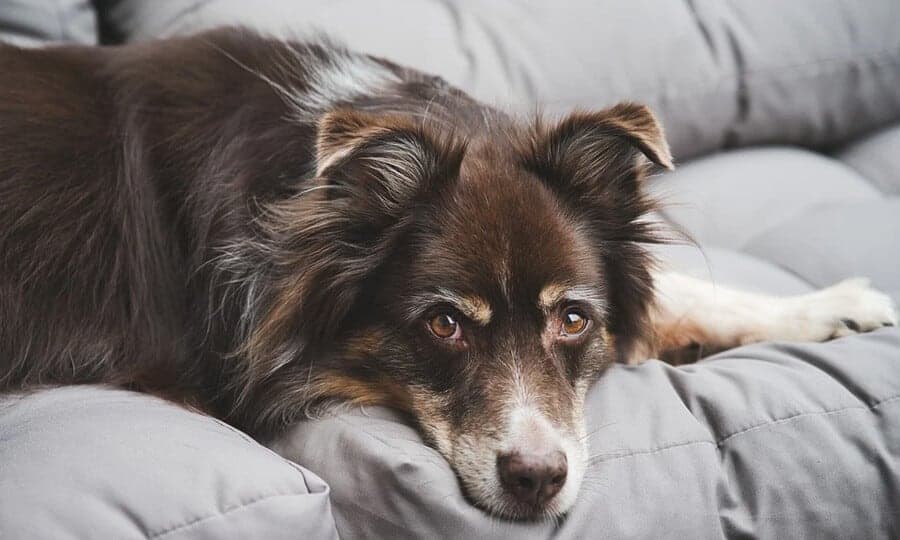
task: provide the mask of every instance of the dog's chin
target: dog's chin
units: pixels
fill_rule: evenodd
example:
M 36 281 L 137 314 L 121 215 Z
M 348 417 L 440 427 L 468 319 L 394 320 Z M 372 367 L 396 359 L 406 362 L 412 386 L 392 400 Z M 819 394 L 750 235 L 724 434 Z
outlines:
M 576 485 L 567 497 L 566 491 L 562 492 L 554 499 L 543 505 L 535 505 L 523 504 L 501 492 L 497 493 L 495 497 L 491 497 L 488 502 L 474 501 L 476 506 L 496 517 L 514 521 L 531 521 L 538 522 L 558 519 L 564 517 L 575 504 L 578 489 Z

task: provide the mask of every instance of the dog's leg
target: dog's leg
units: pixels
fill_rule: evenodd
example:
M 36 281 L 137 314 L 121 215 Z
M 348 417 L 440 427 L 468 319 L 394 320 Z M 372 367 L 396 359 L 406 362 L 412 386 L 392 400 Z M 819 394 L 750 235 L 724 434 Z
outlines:
M 656 342 L 649 352 L 659 354 L 675 351 L 693 350 L 694 360 L 699 355 L 759 341 L 820 341 L 897 324 L 898 318 L 891 298 L 871 288 L 867 279 L 850 279 L 824 289 L 803 295 L 779 297 L 744 292 L 677 273 L 665 272 L 654 275 L 656 298 L 650 314 Z

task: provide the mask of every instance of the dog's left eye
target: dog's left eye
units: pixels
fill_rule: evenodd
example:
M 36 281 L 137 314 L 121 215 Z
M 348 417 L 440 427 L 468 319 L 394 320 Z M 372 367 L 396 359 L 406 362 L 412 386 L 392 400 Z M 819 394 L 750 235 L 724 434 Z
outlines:
M 448 314 L 438 314 L 429 320 L 428 325 L 431 332 L 437 337 L 443 339 L 459 339 L 461 336 L 461 327 L 454 317 Z
M 561 334 L 565 336 L 571 337 L 579 335 L 587 328 L 589 320 L 587 317 L 577 310 L 571 309 L 565 312 L 561 326 Z

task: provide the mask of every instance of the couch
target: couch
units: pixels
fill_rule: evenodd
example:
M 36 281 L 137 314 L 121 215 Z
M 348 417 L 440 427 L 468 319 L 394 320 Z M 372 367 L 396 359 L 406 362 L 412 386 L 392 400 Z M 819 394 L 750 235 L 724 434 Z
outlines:
M 654 360 L 635 366 L 615 366 L 590 390 L 588 406 L 591 463 L 578 504 L 563 520 L 520 524 L 492 518 L 467 503 L 447 463 L 392 411 L 378 408 L 346 410 L 298 424 L 267 447 L 223 423 L 151 397 L 103 387 L 69 387 L 0 398 L 0 538 L 739 538 L 900 538 L 900 329 L 887 328 L 822 344 L 765 343 L 732 350 L 677 368 Z M 475 95 L 513 112 L 531 112 L 537 104 L 550 115 L 576 108 L 599 108 L 623 99 L 648 102 L 661 114 L 678 164 L 678 170 L 649 179 L 648 187 L 667 204 L 657 217 L 693 241 L 658 249 L 662 263 L 711 281 L 774 294 L 797 294 L 861 274 L 900 302 L 900 4 L 894 0 L 813 0 L 740 2 L 727 0 L 549 2 L 452 0 L 346 0 L 245 2 L 241 0 L 41 0 L 0 2 L 0 37 L 29 46 L 53 42 L 112 44 L 186 33 L 223 24 L 242 24 L 292 38 L 327 32 L 355 48 L 438 74 Z

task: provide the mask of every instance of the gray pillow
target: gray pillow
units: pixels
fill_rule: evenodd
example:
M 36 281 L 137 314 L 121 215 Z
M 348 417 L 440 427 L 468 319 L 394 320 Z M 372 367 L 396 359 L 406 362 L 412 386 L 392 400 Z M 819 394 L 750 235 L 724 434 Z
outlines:
M 0 40 L 21 45 L 39 45 L 51 42 L 65 42 L 83 44 L 96 44 L 98 40 L 97 16 L 90 0 L 4 0 L 0 5 Z
M 99 387 L 83 386 L 46 390 L 23 397 L 0 396 L 0 539 L 68 538 L 128 539 L 135 538 L 167 539 L 336 538 L 327 486 L 316 475 L 275 455 L 240 432 L 206 416 L 196 414 L 149 396 Z
M 343 538 L 632 538 L 636 539 L 675 538 L 898 538 L 900 518 L 900 329 L 886 329 L 824 344 L 766 344 L 737 349 L 690 366 L 675 368 L 654 360 L 637 366 L 615 366 L 590 392 L 587 405 L 591 462 L 579 501 L 570 515 L 559 523 L 514 523 L 493 519 L 467 503 L 450 468 L 437 452 L 423 445 L 416 432 L 387 410 L 369 408 L 300 424 L 273 448 L 316 471 L 331 487 L 337 528 Z

